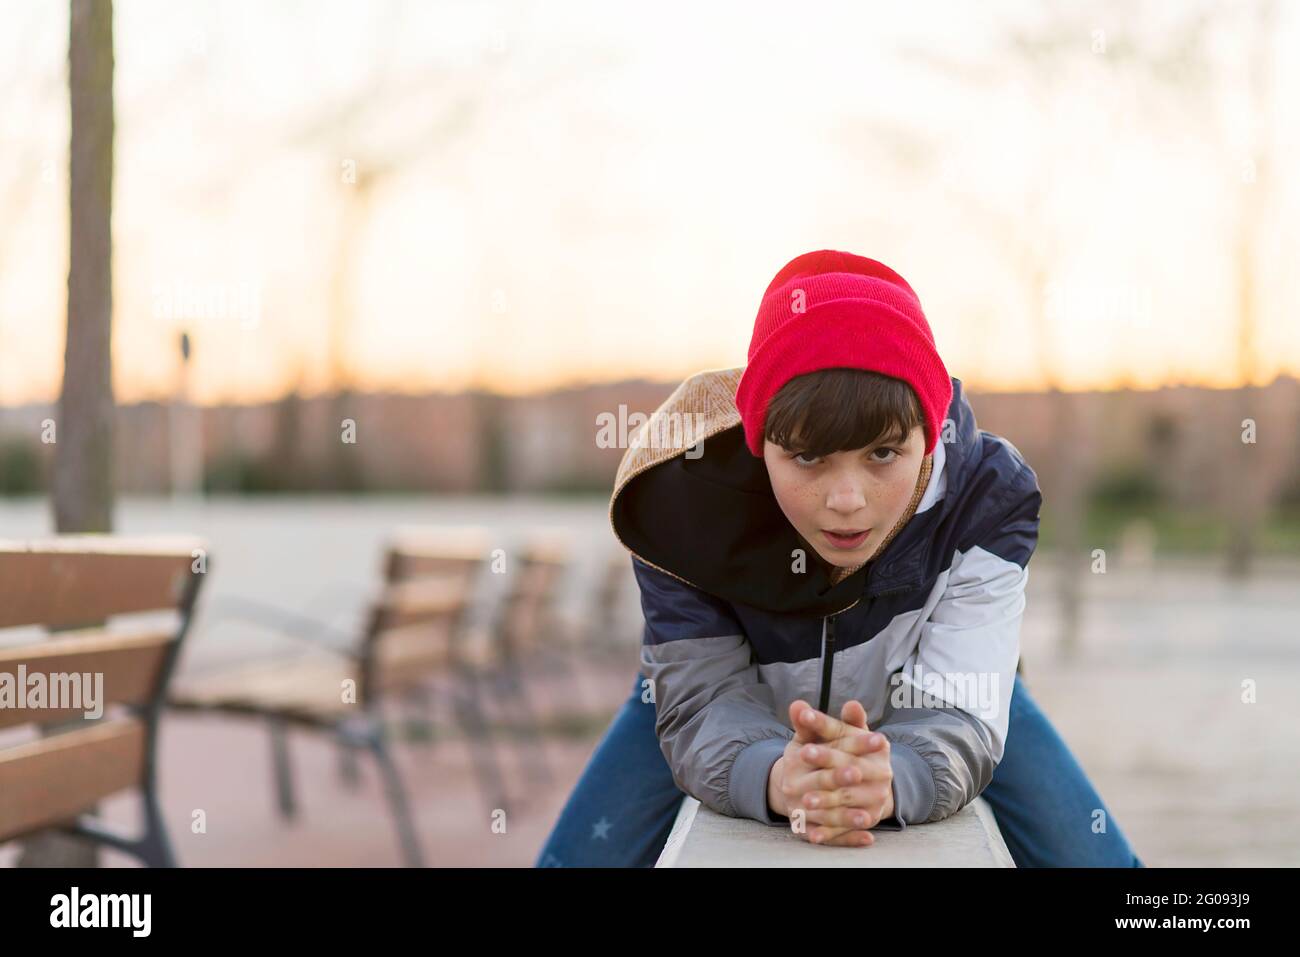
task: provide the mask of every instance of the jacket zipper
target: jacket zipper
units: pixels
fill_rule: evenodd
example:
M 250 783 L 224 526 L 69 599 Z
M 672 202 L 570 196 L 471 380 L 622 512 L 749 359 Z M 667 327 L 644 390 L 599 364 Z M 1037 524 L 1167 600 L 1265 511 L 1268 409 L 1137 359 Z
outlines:
M 821 685 L 818 710 L 824 713 L 828 713 L 835 648 L 835 623 L 836 615 L 831 615 L 823 618 L 823 652 Z
M 835 625 L 837 616 L 857 605 L 857 600 L 853 604 L 833 614 L 823 617 L 822 667 L 818 710 L 829 715 L 830 696 L 836 643 Z M 907 585 L 880 592 L 871 599 L 908 591 Z

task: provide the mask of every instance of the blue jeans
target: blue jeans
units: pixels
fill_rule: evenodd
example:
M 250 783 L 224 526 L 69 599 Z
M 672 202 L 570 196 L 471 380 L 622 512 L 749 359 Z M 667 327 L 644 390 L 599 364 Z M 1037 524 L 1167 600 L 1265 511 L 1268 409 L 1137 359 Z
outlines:
M 1035 703 L 1017 673 L 1012 696 L 1005 754 L 982 796 L 990 806 L 1017 867 L 1143 867 L 1068 748 Z M 676 786 L 655 734 L 655 704 L 642 702 L 641 678 L 638 674 L 632 693 L 603 736 L 537 860 L 537 866 L 604 867 L 646 867 L 654 864 L 668 836 L 684 794 Z

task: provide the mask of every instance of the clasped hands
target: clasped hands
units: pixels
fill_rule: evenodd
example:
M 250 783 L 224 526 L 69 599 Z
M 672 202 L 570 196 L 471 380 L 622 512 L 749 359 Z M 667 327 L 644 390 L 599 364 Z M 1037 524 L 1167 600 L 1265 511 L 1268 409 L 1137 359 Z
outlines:
M 791 818 L 792 830 L 811 843 L 844 846 L 870 846 L 875 840 L 869 829 L 894 814 L 889 739 L 867 727 L 865 708 L 856 699 L 844 703 L 839 720 L 819 711 L 800 698 L 789 705 L 790 722 L 796 733 L 772 767 L 768 781 L 768 803 L 773 812 Z

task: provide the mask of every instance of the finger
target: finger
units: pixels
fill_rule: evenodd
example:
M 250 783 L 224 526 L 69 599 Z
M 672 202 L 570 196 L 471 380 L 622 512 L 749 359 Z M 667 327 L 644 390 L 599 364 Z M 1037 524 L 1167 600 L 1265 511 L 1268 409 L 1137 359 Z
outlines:
M 802 720 L 802 716 L 806 711 L 814 710 L 804 699 L 797 699 L 789 704 L 789 717 L 791 726 L 795 732 L 794 740 L 801 743 L 819 740 L 819 736 L 810 729 Z
M 809 829 L 804 836 L 810 843 L 829 846 L 868 846 L 874 843 L 874 837 L 870 831 L 821 826 L 817 826 Z
M 828 768 L 832 769 L 849 766 L 855 759 L 855 755 L 843 749 L 824 743 L 808 743 L 799 748 L 797 755 L 799 760 L 809 768 Z
M 802 796 L 806 793 L 817 793 L 833 791 L 839 788 L 864 783 L 861 769 L 850 766 L 843 768 L 820 769 L 797 774 L 791 779 L 792 791 L 795 796 L 790 799 L 793 806 L 814 807 L 818 805 L 805 803 Z
M 851 830 L 828 842 L 828 846 L 859 847 L 866 847 L 874 844 L 875 838 L 870 830 Z
M 889 745 L 888 738 L 879 732 L 869 732 L 858 729 L 854 729 L 853 733 L 845 737 L 826 744 L 831 747 L 857 757 L 865 757 L 882 753 L 887 756 L 889 751 Z
M 824 792 L 834 792 L 857 786 L 879 785 L 892 780 L 892 769 L 877 762 L 868 762 L 863 759 L 854 759 L 855 763 L 842 768 L 822 769 L 795 774 L 790 780 L 791 804 L 811 808 L 828 806 L 820 796 Z
M 815 709 L 805 703 L 803 708 L 796 711 L 792 704 L 792 716 L 796 719 L 795 728 L 797 733 L 801 729 L 824 741 L 832 741 L 845 736 L 855 730 L 841 721 Z
M 861 754 L 825 744 L 804 744 L 794 752 L 793 759 L 787 762 L 785 776 L 795 795 L 810 790 L 830 790 L 838 787 L 858 784 L 881 779 L 893 773 L 886 744 L 872 744 L 868 742 L 843 742 L 846 748 L 856 748 Z
M 826 791 L 808 791 L 799 797 L 798 806 L 806 808 L 808 814 L 847 807 L 868 810 L 883 806 L 891 785 L 883 781 L 877 781 L 856 785 L 845 786 Z
M 859 701 L 852 699 L 845 702 L 841 710 L 841 719 L 845 724 L 865 730 L 869 730 L 867 726 L 867 717 L 865 709 Z
M 870 829 L 879 823 L 882 807 L 868 808 L 856 806 L 835 807 L 824 810 L 805 812 L 805 826 L 813 825 L 853 829 Z
M 849 763 L 841 766 L 808 770 L 801 768 L 796 761 L 787 771 L 788 780 L 791 785 L 791 795 L 802 795 L 806 792 L 830 791 L 845 787 L 883 782 L 892 780 L 892 767 L 886 757 L 877 756 L 851 757 Z

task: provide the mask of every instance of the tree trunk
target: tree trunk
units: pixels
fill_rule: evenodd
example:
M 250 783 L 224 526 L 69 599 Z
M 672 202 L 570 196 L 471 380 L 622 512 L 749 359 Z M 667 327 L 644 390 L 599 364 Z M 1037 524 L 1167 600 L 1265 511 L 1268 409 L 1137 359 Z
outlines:
M 70 250 L 64 375 L 56 425 L 52 505 L 56 529 L 60 532 L 111 532 L 113 496 L 112 454 L 114 403 L 111 373 L 111 217 L 114 129 L 112 0 L 70 0 L 69 83 L 71 114 L 70 171 Z M 95 867 L 99 854 L 91 844 L 53 832 L 46 832 L 26 841 L 18 865 Z
M 57 422 L 53 498 L 56 525 L 58 532 L 108 532 L 112 526 L 112 449 L 114 401 L 111 373 L 111 215 L 114 123 L 112 5 L 106 0 L 71 0 L 69 67 L 71 114 L 70 187 L 70 258 L 64 375 Z
M 1273 140 L 1271 135 L 1272 101 L 1269 87 L 1276 8 L 1271 2 L 1256 5 L 1250 62 L 1250 89 L 1252 109 L 1251 176 L 1244 171 L 1235 252 L 1238 308 L 1237 321 L 1237 366 L 1241 384 L 1232 399 L 1236 412 L 1229 433 L 1233 454 L 1228 460 L 1233 470 L 1233 481 L 1225 483 L 1228 530 L 1225 555 L 1227 577 L 1239 581 L 1250 577 L 1256 559 L 1258 528 L 1268 508 L 1268 491 L 1262 472 L 1259 435 L 1250 444 L 1241 439 L 1244 420 L 1259 418 L 1262 391 L 1254 386 L 1258 371 L 1258 324 L 1260 312 L 1261 282 L 1257 251 L 1264 233 L 1266 204 L 1272 193 Z

